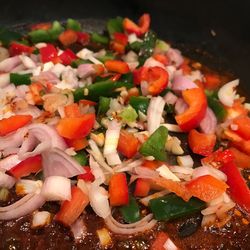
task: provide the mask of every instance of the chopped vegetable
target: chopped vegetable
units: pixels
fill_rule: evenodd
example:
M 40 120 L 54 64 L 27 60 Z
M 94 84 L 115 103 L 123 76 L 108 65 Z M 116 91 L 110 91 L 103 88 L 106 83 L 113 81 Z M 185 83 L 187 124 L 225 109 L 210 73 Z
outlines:
M 169 195 L 162 197 L 150 200 L 149 203 L 149 207 L 152 212 L 153 212 L 154 216 L 157 220 L 162 220 L 166 221 L 183 217 L 194 213 L 200 211 L 205 207 L 205 203 L 195 198 L 190 199 L 188 202 L 182 201 L 184 200 L 174 194 L 169 194 Z
M 29 85 L 31 82 L 31 74 L 22 74 L 14 73 L 10 73 L 10 82 L 17 86 L 20 85 Z
M 153 156 L 156 160 L 165 161 L 166 161 L 167 156 L 166 155 L 165 148 L 165 144 L 167 139 L 168 131 L 165 127 L 161 126 L 148 138 L 148 140 L 144 143 L 143 143 L 139 150 L 140 153 L 145 156 Z
M 233 147 L 230 147 L 229 149 L 232 153 L 234 157 L 234 160 L 238 168 L 250 168 L 250 156 L 244 153 Z
M 66 28 L 69 30 L 80 31 L 81 31 L 81 24 L 76 20 L 70 18 L 70 19 L 67 20 Z
M 23 53 L 27 53 L 29 54 L 33 52 L 34 50 L 34 48 L 30 46 L 25 45 L 17 42 L 11 42 L 10 46 L 9 47 L 9 52 L 11 56 L 19 55 Z
M 88 204 L 89 202 L 88 196 L 84 193 L 77 187 L 73 186 L 71 190 L 71 200 L 69 201 L 64 201 L 61 206 L 60 211 L 56 214 L 55 219 L 57 221 L 67 226 L 69 226 L 73 224 L 83 211 Z
M 106 62 L 104 63 L 107 70 L 113 72 L 122 73 L 120 74 L 125 74 L 129 72 L 129 68 L 127 63 L 122 61 L 116 60 L 106 60 L 108 61 L 104 61 Z
M 109 232 L 106 228 L 104 228 L 96 230 L 97 235 L 99 239 L 100 243 L 102 247 L 102 248 L 106 249 L 112 245 L 112 239 Z
M 42 168 L 42 160 L 41 155 L 37 155 L 37 156 L 30 157 L 22 161 L 18 164 L 17 165 L 12 167 L 9 171 L 9 173 L 17 179 L 30 175 L 31 173 L 35 173 L 39 172 Z
M 129 100 L 129 104 L 137 111 L 138 114 L 139 112 L 139 111 L 145 114 L 147 113 L 147 111 L 149 104 L 150 101 L 149 98 L 141 96 L 131 96 Z
M 146 179 L 138 178 L 136 181 L 135 189 L 134 191 L 134 195 L 137 197 L 143 197 L 147 196 L 150 190 L 150 182 Z
M 188 190 L 192 195 L 204 201 L 209 202 L 212 200 L 217 198 L 223 194 L 226 190 L 228 186 L 222 181 L 221 181 L 210 175 L 205 175 L 194 179 L 190 181 L 186 184 L 186 186 Z
M 139 221 L 141 219 L 139 206 L 135 198 L 131 196 L 129 199 L 129 203 L 126 205 L 121 207 L 120 209 L 122 216 L 126 223 L 133 223 Z
M 4 136 L 10 133 L 15 131 L 20 128 L 28 124 L 32 120 L 32 116 L 30 115 L 15 115 L 8 118 L 5 118 L 0 120 L 0 136 Z
M 128 183 L 127 185 L 126 175 L 123 173 L 117 173 L 112 176 L 109 183 L 109 191 L 110 205 L 113 206 L 118 206 L 127 205 L 129 202 Z
M 81 179 L 87 182 L 90 181 L 88 182 L 93 182 L 95 179 L 95 177 L 91 171 L 90 167 L 86 166 L 84 166 L 84 170 L 87 172 L 84 174 L 82 174 L 78 176 L 78 180 Z
M 122 118 L 122 121 L 127 123 L 134 122 L 135 122 L 138 116 L 135 110 L 136 109 L 133 109 L 129 104 L 127 107 L 123 109 L 121 113 L 119 115 L 120 118 Z
M 85 152 L 83 150 L 81 151 L 80 151 L 75 155 L 72 157 L 82 166 L 86 166 L 88 162 L 88 160 Z
M 204 118 L 207 106 L 207 101 L 206 96 L 201 88 L 192 88 L 194 89 L 190 89 L 182 91 L 182 95 L 184 100 L 189 106 L 189 108 L 183 113 L 176 116 L 175 117 L 176 120 L 178 124 L 183 131 L 189 131 L 192 129 L 197 127 L 203 118 Z
M 206 156 L 212 153 L 216 142 L 216 135 L 214 134 L 209 134 L 199 133 L 197 130 L 193 129 L 189 132 L 188 137 L 188 142 L 189 146 L 194 153 Z
M 123 32 L 123 28 L 122 21 L 123 23 L 123 18 L 119 17 L 115 17 L 117 18 L 110 19 L 108 20 L 107 25 L 107 29 L 110 35 L 110 37 L 113 33 L 118 32 Z
M 91 36 L 91 40 L 94 42 L 104 44 L 108 44 L 109 42 L 109 38 L 103 35 L 101 35 L 95 32 L 93 32 Z
M 104 114 L 108 111 L 110 104 L 111 99 L 107 97 L 100 96 L 99 99 L 98 111 L 98 115 L 100 115 Z

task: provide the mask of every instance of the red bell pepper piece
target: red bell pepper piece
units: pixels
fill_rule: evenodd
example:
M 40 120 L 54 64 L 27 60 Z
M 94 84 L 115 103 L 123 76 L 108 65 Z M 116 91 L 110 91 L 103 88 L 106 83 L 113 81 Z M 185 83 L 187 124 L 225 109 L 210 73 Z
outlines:
M 79 106 L 77 103 L 73 103 L 71 104 L 70 104 L 64 107 L 64 109 L 65 117 L 70 118 L 80 117 L 81 115 L 80 111 Z
M 28 46 L 20 43 L 14 42 L 12 42 L 9 47 L 9 50 L 10 56 L 14 56 L 19 55 L 23 53 L 26 53 L 30 54 L 34 51 L 34 47 Z
M 77 57 L 73 51 L 69 49 L 65 49 L 67 50 L 63 51 L 62 55 L 61 53 L 59 57 L 62 63 L 62 64 L 66 65 L 70 65 L 76 58 L 77 60 Z
M 69 201 L 65 200 L 62 204 L 59 212 L 55 215 L 55 220 L 67 226 L 69 226 L 74 223 L 84 210 L 87 205 L 88 205 L 89 201 L 88 196 L 79 188 L 75 186 L 73 186 L 71 190 L 71 200 Z
M 235 124 L 237 125 L 237 129 L 233 131 L 235 132 L 243 138 L 243 139 L 250 140 L 250 118 L 247 116 L 241 116 L 239 117 L 238 117 L 233 120 L 233 124 Z
M 144 160 L 142 164 L 142 166 L 150 169 L 154 170 L 161 166 L 163 163 L 159 161 L 154 160 L 152 161 L 148 160 Z
M 169 64 L 169 60 L 167 56 L 163 54 L 156 54 L 152 56 L 154 57 L 153 58 L 161 63 L 166 66 Z
M 91 170 L 89 166 L 85 166 L 83 167 L 86 172 L 87 173 L 82 174 L 78 176 L 78 179 L 81 179 L 87 182 L 93 182 L 95 179 L 95 177 L 91 171 Z
M 188 142 L 190 149 L 191 147 L 192 152 L 200 155 L 207 156 L 212 153 L 216 142 L 216 135 L 214 134 L 207 134 L 201 133 L 194 129 L 193 129 L 189 132 L 188 137 Z
M 122 130 L 120 133 L 120 137 L 119 138 L 117 150 L 123 155 L 128 158 L 132 158 L 138 151 L 139 143 L 138 139 L 131 133 L 127 132 L 126 130 Z
M 69 139 L 65 138 L 65 140 L 67 144 L 69 147 L 73 147 L 75 151 L 79 151 L 87 147 L 88 146 L 88 142 L 86 138 L 74 139 Z
M 135 84 L 141 84 L 142 81 L 146 81 L 148 84 L 148 90 L 149 94 L 153 95 L 157 95 L 163 91 L 167 86 L 169 78 L 167 71 L 162 68 L 158 66 L 153 66 L 155 67 L 143 67 L 139 69 L 133 71 L 133 80 Z
M 192 88 L 194 89 L 189 89 L 182 91 L 182 95 L 184 100 L 189 106 L 189 108 L 183 113 L 176 116 L 175 117 L 176 121 L 180 127 L 183 131 L 189 131 L 192 129 L 197 127 L 203 118 L 204 118 L 207 106 L 207 101 L 206 96 L 203 89 L 199 88 Z
M 137 26 L 133 21 L 128 18 L 124 18 L 123 23 L 123 27 L 126 32 L 130 34 L 130 33 L 134 33 L 138 36 L 140 36 L 144 34 L 149 30 L 150 24 L 150 15 L 148 14 L 143 14 L 140 18 Z
M 227 183 L 229 186 L 229 191 L 232 198 L 238 205 L 248 213 L 250 214 L 250 190 L 246 184 L 245 180 L 244 180 L 239 171 L 236 165 L 233 161 L 224 164 L 220 169 L 222 171 L 227 175 Z
M 113 72 L 119 73 L 121 74 L 125 74 L 129 72 L 130 71 L 129 67 L 127 63 L 119 60 L 106 60 L 104 64 L 107 70 Z
M 191 73 L 192 69 L 190 66 L 190 60 L 186 58 L 184 58 L 184 62 L 180 65 L 180 69 L 181 69 L 184 75 L 187 75 Z
M 216 168 L 218 168 L 222 166 L 224 164 L 228 162 L 230 162 L 234 160 L 234 156 L 231 150 L 227 149 L 223 151 L 222 150 L 221 148 L 220 148 L 201 160 L 203 165 L 211 165 Z
M 64 46 L 68 46 L 74 43 L 78 40 L 78 36 L 76 32 L 76 31 L 68 29 L 69 30 L 66 30 L 59 35 L 58 39 Z
M 84 106 L 88 105 L 91 106 L 95 106 L 98 104 L 96 102 L 88 100 L 83 99 L 79 101 L 79 105 L 80 104 Z
M 244 153 L 233 147 L 230 147 L 229 149 L 232 153 L 234 157 L 234 160 L 238 168 L 250 168 L 250 156 Z
M 37 30 L 49 30 L 52 26 L 52 24 L 48 22 L 46 23 L 40 23 L 32 25 L 31 28 L 32 31 Z
M 126 46 L 120 43 L 115 41 L 111 41 L 110 44 L 110 49 L 118 53 L 119 54 L 124 54 L 125 52 Z
M 235 147 L 241 151 L 249 155 L 250 155 L 250 140 L 242 140 L 240 141 L 234 141 L 229 144 L 234 147 Z
M 150 190 L 150 183 L 149 181 L 145 179 L 140 178 L 138 179 L 137 179 L 135 187 L 134 195 L 138 197 L 143 197 L 147 196 Z
M 30 115 L 15 115 L 8 118 L 5 118 L 0 120 L 0 136 L 4 136 L 8 134 L 9 133 L 13 132 L 29 123 L 32 119 L 32 116 Z
M 205 77 L 205 81 L 204 84 L 206 89 L 210 90 L 214 90 L 219 88 L 222 82 L 219 75 L 214 73 L 207 73 L 203 76 Z
M 128 186 L 126 178 L 126 175 L 123 173 L 117 173 L 113 175 L 112 176 L 109 183 L 109 191 L 110 205 L 113 206 L 118 206 L 127 205 L 129 202 L 129 197 Z
M 81 117 L 66 118 L 62 118 L 58 123 L 56 127 L 57 130 L 59 134 L 60 135 L 65 138 L 70 139 L 78 139 L 83 138 L 89 134 L 94 125 L 95 121 L 95 114 L 83 114 L 85 115 L 81 115 Z
M 90 35 L 88 33 L 84 32 L 76 32 L 77 34 L 77 42 L 84 46 L 85 44 L 86 46 L 89 42 L 90 40 Z
M 126 34 L 117 32 L 114 32 L 113 35 L 114 40 L 119 43 L 125 46 L 128 44 L 128 36 Z
M 42 168 L 42 159 L 41 155 L 35 155 L 37 156 L 30 157 L 22 161 L 18 164 L 9 170 L 8 173 L 17 179 L 30 175 L 31 173 L 35 173 L 39 172 Z
M 58 55 L 57 49 L 51 44 L 46 44 L 48 45 L 39 49 L 41 57 L 41 61 L 44 63 L 52 61 L 53 62 L 58 62 L 59 59 L 57 53 Z
M 226 183 L 220 180 L 219 180 L 212 176 L 208 175 L 204 175 L 194 179 L 185 184 L 188 190 L 191 195 L 198 198 L 203 201 L 208 202 L 212 200 L 217 198 L 225 192 L 228 187 Z

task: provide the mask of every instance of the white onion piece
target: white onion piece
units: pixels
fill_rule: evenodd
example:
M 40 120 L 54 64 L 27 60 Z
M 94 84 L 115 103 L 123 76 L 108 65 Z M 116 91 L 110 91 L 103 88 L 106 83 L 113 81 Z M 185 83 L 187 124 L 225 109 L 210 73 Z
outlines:
M 59 82 L 60 81 L 58 77 L 54 73 L 50 71 L 45 71 L 47 72 L 41 72 L 39 75 L 31 77 L 32 81 L 44 83 L 49 82 L 55 84 Z
M 164 99 L 160 96 L 156 97 L 151 98 L 147 112 L 147 122 L 148 120 L 147 127 L 150 135 L 157 129 L 159 128 L 161 121 L 165 103 Z
M 135 166 L 134 171 L 139 177 L 140 175 L 140 178 L 149 178 L 151 179 L 159 177 L 159 173 L 157 171 L 143 167 L 136 167 Z
M 21 60 L 20 60 L 19 56 L 13 56 L 15 57 L 10 57 L 0 62 L 0 72 L 9 72 L 19 64 L 20 64 Z
M 91 150 L 88 150 L 88 151 L 100 165 L 101 166 L 107 171 L 111 173 L 113 173 L 114 172 L 112 168 L 106 163 L 104 158 L 100 150 L 95 142 L 91 139 L 87 142 L 89 142 L 89 147 L 90 145 Z
M 167 190 L 163 190 L 158 192 L 157 192 L 143 198 L 139 200 L 141 204 L 142 203 L 144 206 L 148 206 L 150 200 L 153 199 L 161 197 L 166 195 L 170 193 L 171 192 Z
M 39 193 L 39 194 L 30 195 L 28 200 L 25 195 L 22 199 L 18 201 L 18 206 L 15 206 L 15 204 L 12 204 L 12 209 L 5 207 L 3 207 L 1 208 L 6 210 L 4 211 L 0 211 L 0 220 L 9 220 L 19 218 L 28 214 L 29 214 L 42 206 L 45 202 L 45 200 L 43 196 Z M 25 201 L 25 202 L 22 201 L 26 200 Z
M 13 154 L 15 155 L 11 155 L 1 160 L 0 161 L 0 169 L 2 170 L 6 170 L 6 171 L 11 169 L 11 168 L 15 166 L 21 162 L 17 155 L 18 154 Z
M 169 92 L 163 97 L 165 102 L 166 102 L 166 104 L 170 105 L 174 105 L 178 99 L 178 97 L 171 92 Z
M 79 242 L 84 239 L 87 235 L 87 228 L 85 224 L 84 223 L 83 219 L 81 217 L 79 218 L 71 225 L 70 226 L 71 231 L 73 234 L 75 241 L 75 242 Z
M 43 227 L 47 225 L 51 222 L 51 214 L 47 211 L 38 211 L 33 214 L 32 223 L 31 227 L 34 228 L 38 228 Z
M 156 170 L 159 174 L 161 177 L 175 181 L 180 181 L 180 180 L 176 175 L 172 173 L 166 165 L 163 165 L 159 167 Z
M 167 128 L 169 130 L 167 131 L 175 132 L 179 132 L 179 133 L 183 132 L 180 127 L 176 124 L 171 124 L 167 123 L 165 124 L 161 124 L 161 126 L 163 126 Z
M 79 65 L 77 69 L 77 73 L 79 77 L 84 79 L 90 76 L 95 74 L 96 72 L 96 71 L 93 66 L 93 64 L 83 64 Z
M 94 159 L 90 154 L 89 162 L 89 166 L 90 164 L 91 171 L 95 177 L 95 179 L 98 183 L 99 185 L 104 183 L 106 178 L 105 177 L 104 173 L 100 166 Z
M 0 87 L 2 88 L 6 86 L 10 83 L 10 74 L 8 73 L 1 73 L 0 76 Z
M 104 149 L 103 151 L 104 155 L 106 158 L 109 165 L 116 165 L 121 163 L 121 161 L 118 154 L 117 153 L 117 147 L 119 139 L 121 127 L 121 123 L 114 119 L 108 123 L 108 127 L 105 136 Z
M 180 51 L 176 49 L 170 48 L 169 48 L 167 52 L 167 56 L 170 60 L 172 64 L 173 63 L 176 67 L 178 67 L 182 64 L 184 60 L 182 56 Z
M 192 168 L 194 164 L 194 162 L 191 156 L 189 155 L 185 155 L 183 156 L 179 156 L 177 157 L 177 161 L 179 165 L 180 166 Z
M 44 184 L 42 188 L 41 193 L 47 201 L 56 201 L 71 200 L 71 184 L 70 179 L 66 178 L 62 176 L 50 176 L 45 179 Z
M 12 73 L 19 73 L 22 74 L 20 73 L 26 74 L 24 72 L 26 68 L 25 67 L 23 64 L 20 64 L 18 65 L 9 72 Z
M 23 127 L 14 132 L 2 137 L 0 137 L 0 150 L 3 150 L 7 148 L 14 148 L 18 147 L 22 144 L 24 136 L 26 135 L 28 131 L 27 127 Z
M 71 157 L 61 150 L 56 148 L 53 148 L 49 150 L 42 153 L 43 165 L 43 169 L 44 177 L 46 178 L 50 176 L 61 176 L 69 178 L 80 174 L 84 174 L 86 172 L 85 171 L 78 162 L 77 162 Z
M 96 183 L 94 182 L 89 185 L 89 196 L 90 204 L 95 213 L 102 218 L 105 219 L 111 214 L 111 210 L 109 204 L 107 191 L 102 187 L 101 187 Z
M 202 132 L 206 134 L 211 134 L 215 133 L 217 125 L 217 119 L 213 111 L 208 107 L 206 111 L 205 117 L 202 120 L 199 125 Z
M 126 55 L 122 56 L 122 59 L 127 63 L 132 63 L 137 62 L 138 64 L 138 55 L 133 51 L 129 51 Z
M 53 73 L 59 78 L 65 69 L 67 67 L 63 65 L 64 64 L 58 63 L 52 67 L 50 71 Z
M 140 225 L 140 224 L 134 227 L 130 228 L 123 228 L 114 224 L 114 222 L 108 217 L 105 221 L 106 224 L 109 229 L 113 232 L 119 234 L 130 235 L 128 234 L 144 233 L 146 231 L 151 229 L 156 225 L 157 221 L 153 219 L 149 221 L 148 222 L 148 223 Z
M 29 57 L 24 55 L 19 55 L 19 57 L 23 64 L 27 69 L 32 69 L 36 67 L 36 65 L 34 61 Z
M 178 248 L 170 238 L 168 238 L 164 244 L 163 247 L 165 250 L 178 250 Z
M 218 93 L 218 97 L 222 104 L 223 104 L 229 107 L 232 107 L 236 94 L 235 88 L 239 85 L 239 79 L 236 79 L 224 85 L 219 89 Z
M 120 172 L 131 171 L 136 167 L 138 167 L 142 165 L 143 161 L 142 159 L 138 159 L 138 160 L 126 162 L 124 162 L 120 165 L 114 168 L 115 173 L 116 172 Z
M 35 118 L 39 117 L 42 113 L 42 111 L 38 108 L 35 106 L 29 105 L 27 108 L 19 110 L 16 112 L 15 113 L 19 115 L 30 115 L 34 118 Z
M 183 113 L 188 109 L 188 105 L 187 104 L 182 98 L 178 98 L 178 99 L 175 104 L 175 113 L 178 115 Z
M 8 175 L 0 171 L 0 187 L 1 187 L 9 189 L 13 187 L 16 181 L 16 179 L 11 176 Z
M 197 88 L 197 85 L 192 81 L 188 78 L 184 76 L 180 75 L 174 77 L 172 87 L 173 91 L 177 93 L 178 94 L 182 93 L 180 92 L 187 89 Z
M 153 67 L 157 66 L 162 68 L 165 69 L 165 66 L 160 62 L 156 60 L 152 57 L 149 57 L 145 62 L 143 66 L 146 67 Z
M 140 85 L 141 85 L 141 91 L 143 96 L 147 96 L 149 93 L 148 89 L 149 85 L 147 81 L 142 81 Z
M 185 174 L 188 175 L 192 175 L 193 171 L 193 168 L 189 167 L 181 166 L 169 166 L 169 168 L 172 172 L 177 173 Z
M 195 168 L 193 172 L 192 178 L 194 179 L 199 177 L 202 176 L 206 175 L 210 175 L 220 180 L 225 181 L 227 180 L 227 176 L 222 172 L 219 170 L 209 166 L 200 166 L 202 167 Z
M 38 190 L 40 190 L 43 184 L 42 181 L 38 180 L 38 181 L 24 179 L 20 179 L 16 184 L 16 194 L 19 195 L 24 195 L 32 193 L 34 193 Z
M 22 159 L 36 155 L 41 153 L 46 150 L 47 150 L 52 147 L 52 148 L 56 148 L 64 150 L 66 149 L 66 145 L 63 139 L 59 136 L 57 132 L 54 128 L 49 126 L 45 124 L 32 124 L 28 126 L 29 136 L 33 136 L 39 143 L 34 150 L 30 152 L 24 149 L 23 145 L 18 154 L 19 158 Z M 34 143 L 33 142 L 32 139 L 30 142 Z

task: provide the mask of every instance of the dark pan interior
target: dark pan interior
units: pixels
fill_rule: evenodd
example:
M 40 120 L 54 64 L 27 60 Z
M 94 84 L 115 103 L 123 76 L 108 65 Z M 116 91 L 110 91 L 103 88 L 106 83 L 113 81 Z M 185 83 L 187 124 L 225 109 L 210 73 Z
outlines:
M 182 50 L 185 55 L 195 59 L 217 70 L 229 71 L 241 79 L 241 86 L 245 94 L 250 96 L 250 84 L 249 80 L 250 62 L 250 17 L 249 12 L 250 6 L 250 2 L 246 0 L 238 2 L 234 0 L 206 1 L 191 0 L 187 1 L 175 0 L 107 0 L 99 1 L 93 0 L 89 1 L 83 0 L 76 1 L 54 0 L 33 1 L 29 0 L 23 1 L 15 1 L 13 0 L 5 1 L 3 2 L 0 15 L 0 25 L 14 26 L 21 29 L 28 23 L 34 23 L 55 20 L 64 20 L 70 17 L 82 20 L 84 29 L 102 30 L 108 18 L 116 16 L 128 16 L 136 20 L 143 12 L 149 12 L 152 17 L 152 28 L 158 33 L 161 38 L 166 39 Z

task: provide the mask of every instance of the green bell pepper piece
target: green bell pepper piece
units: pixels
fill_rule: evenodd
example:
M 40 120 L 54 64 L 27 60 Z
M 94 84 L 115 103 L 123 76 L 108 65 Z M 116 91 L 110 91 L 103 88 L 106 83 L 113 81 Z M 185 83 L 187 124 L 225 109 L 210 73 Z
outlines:
M 106 45 L 109 43 L 109 38 L 103 35 L 101 35 L 95 32 L 94 31 L 91 35 L 91 41 L 96 43 L 100 43 Z
M 12 31 L 9 30 L 5 28 L 0 28 L 0 41 L 4 46 L 8 46 L 10 42 L 15 41 L 16 41 L 22 38 L 22 34 Z
M 82 166 L 86 166 L 88 162 L 87 156 L 85 152 L 82 150 L 78 152 L 77 153 L 77 154 L 72 157 Z
M 109 52 L 107 52 L 104 56 L 98 57 L 98 61 L 99 60 L 104 63 L 105 61 L 110 60 L 114 60 L 115 59 L 115 55 L 113 53 Z
M 224 107 L 220 102 L 218 98 L 217 92 L 211 91 L 206 91 L 208 106 L 212 109 L 216 116 L 219 122 L 223 121 L 227 113 L 226 109 Z
M 104 114 L 108 111 L 110 104 L 111 99 L 107 97 L 100 96 L 99 98 L 98 111 L 98 115 L 100 115 Z
M 30 38 L 33 43 L 46 42 L 51 42 L 52 40 L 50 35 L 48 31 L 47 30 L 43 30 L 39 29 L 40 30 L 35 30 L 28 33 L 28 34 Z
M 63 26 L 59 23 L 61 22 L 55 21 L 52 23 L 52 27 L 48 30 L 48 32 L 52 41 L 56 41 L 58 38 L 58 37 L 64 30 Z
M 10 73 L 10 82 L 17 86 L 20 85 L 27 85 L 31 84 L 31 74 L 22 74 L 14 73 Z
M 95 101 L 99 101 L 98 100 L 100 96 L 111 97 L 119 95 L 117 94 L 119 93 L 115 91 L 116 89 L 121 87 L 132 88 L 133 86 L 133 84 L 126 83 L 124 82 L 114 82 L 110 80 L 107 80 L 103 81 L 97 82 L 86 87 L 76 89 L 74 92 L 74 99 L 76 102 L 82 99 L 86 99 Z M 87 93 L 87 95 L 85 95 L 85 90 Z
M 147 113 L 147 110 L 149 105 L 150 99 L 146 97 L 140 96 L 131 96 L 129 100 L 129 104 L 137 111 L 138 114 L 139 112 L 139 111 L 145 114 Z
M 152 31 L 148 31 L 145 35 L 143 41 L 143 43 L 139 52 L 139 56 L 138 58 L 140 65 L 143 65 L 146 60 L 147 59 L 153 54 L 153 50 L 154 50 L 157 38 L 155 33 Z
M 123 24 L 123 18 L 121 17 L 116 17 L 118 18 L 109 19 L 107 23 L 107 29 L 109 33 L 110 37 L 114 32 L 123 32 L 123 27 L 122 22 Z
M 141 219 L 139 206 L 135 198 L 134 197 L 130 197 L 129 200 L 129 204 L 124 206 L 120 207 L 120 211 L 125 222 L 128 223 L 133 223 L 139 221 Z
M 130 44 L 129 43 L 129 48 L 134 51 L 137 52 L 139 52 L 142 47 L 143 43 L 143 42 L 136 41 L 134 42 Z
M 76 20 L 72 19 L 68 19 L 67 21 L 66 28 L 69 29 L 76 31 L 81 31 L 82 27 L 81 29 L 81 24 Z
M 167 157 L 167 155 L 165 149 L 165 144 L 167 139 L 168 133 L 167 127 L 161 126 L 147 139 L 147 141 L 143 143 L 139 150 L 140 153 L 145 156 L 152 156 L 157 160 L 162 161 L 166 161 Z
M 82 64 L 86 64 L 93 63 L 91 61 L 82 59 L 78 58 L 80 59 L 77 59 L 73 61 L 72 60 L 71 67 L 76 68 L 80 65 Z
M 132 106 L 128 105 L 127 107 L 123 109 L 121 113 L 119 115 L 120 118 L 122 118 L 122 121 L 125 122 L 129 123 L 132 122 L 136 121 L 136 120 L 138 116 L 137 112 L 136 111 Z
M 202 201 L 196 198 L 192 198 L 187 202 L 186 202 L 175 194 L 169 194 L 169 195 L 162 197 L 150 200 L 149 203 L 149 207 L 153 214 L 155 218 L 155 219 L 160 220 L 167 221 L 173 219 L 179 218 L 192 214 L 201 210 L 205 207 L 205 202 Z

